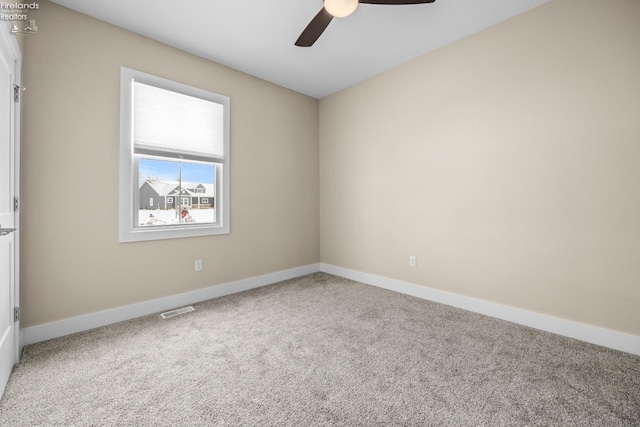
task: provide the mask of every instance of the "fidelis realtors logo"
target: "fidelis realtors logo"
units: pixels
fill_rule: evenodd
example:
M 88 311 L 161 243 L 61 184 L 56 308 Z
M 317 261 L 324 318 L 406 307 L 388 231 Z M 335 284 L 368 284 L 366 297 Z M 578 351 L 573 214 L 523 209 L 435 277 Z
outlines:
M 13 22 L 10 28 L 10 32 L 14 34 L 21 34 L 25 35 L 37 33 L 37 27 L 34 19 L 30 19 L 28 15 L 28 11 L 39 9 L 39 4 L 37 3 L 0 2 L 0 20 L 12 21 Z

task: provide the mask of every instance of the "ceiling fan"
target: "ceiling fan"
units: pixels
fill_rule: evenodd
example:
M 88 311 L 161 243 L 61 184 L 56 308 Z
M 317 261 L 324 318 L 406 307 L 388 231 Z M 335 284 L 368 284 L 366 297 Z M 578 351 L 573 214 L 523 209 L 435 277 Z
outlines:
M 295 43 L 296 46 L 305 47 L 309 47 L 313 45 L 327 27 L 334 17 L 342 18 L 347 16 L 354 12 L 359 3 L 368 4 L 391 5 L 404 5 L 432 3 L 436 0 L 324 0 L 324 6 L 316 16 L 311 21 L 303 31 Z

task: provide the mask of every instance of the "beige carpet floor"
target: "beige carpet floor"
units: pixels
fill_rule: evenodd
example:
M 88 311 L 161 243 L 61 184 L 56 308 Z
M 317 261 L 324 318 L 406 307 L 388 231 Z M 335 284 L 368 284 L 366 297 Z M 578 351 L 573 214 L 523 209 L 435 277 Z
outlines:
M 154 315 L 26 347 L 21 363 L 15 368 L 0 404 L 0 426 L 475 426 L 640 426 L 640 357 L 619 352 L 317 272 L 309 276 L 197 304 L 195 312 L 164 320 Z

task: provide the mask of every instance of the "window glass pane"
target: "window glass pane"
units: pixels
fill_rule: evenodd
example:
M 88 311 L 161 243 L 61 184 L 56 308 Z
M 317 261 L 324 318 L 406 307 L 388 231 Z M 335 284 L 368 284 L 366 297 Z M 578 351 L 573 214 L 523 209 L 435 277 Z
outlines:
M 215 202 L 216 198 L 215 181 L 215 164 L 200 163 L 184 161 L 164 160 L 141 157 L 138 161 L 139 174 L 138 221 L 138 226 L 144 227 L 155 226 L 164 226 L 178 224 L 192 224 L 215 223 L 216 219 Z

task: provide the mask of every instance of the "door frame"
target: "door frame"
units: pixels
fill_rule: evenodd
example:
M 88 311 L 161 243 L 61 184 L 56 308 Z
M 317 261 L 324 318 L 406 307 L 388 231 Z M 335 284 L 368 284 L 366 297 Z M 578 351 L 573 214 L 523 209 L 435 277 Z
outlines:
M 15 247 L 15 252 L 14 257 L 15 261 L 14 302 L 14 309 L 17 307 L 20 311 L 20 271 L 21 231 L 20 211 L 22 199 L 20 190 L 21 186 L 21 117 L 23 92 L 22 79 L 22 53 L 15 36 L 12 37 L 12 47 L 15 56 L 14 71 L 14 87 L 18 85 L 19 99 L 15 104 L 13 129 L 14 145 L 14 165 L 15 169 L 14 186 L 15 196 L 17 199 L 17 209 L 14 211 L 15 215 L 15 222 L 16 234 L 14 243 Z M 15 332 L 15 364 L 19 363 L 22 351 L 21 328 L 21 318 L 20 314 L 14 324 Z
M 18 210 L 14 210 L 14 226 L 16 229 L 14 237 L 14 288 L 12 292 L 13 298 L 11 312 L 20 307 L 20 224 L 20 208 L 21 196 L 20 191 L 21 161 L 21 125 L 22 85 L 22 54 L 15 35 L 10 33 L 11 21 L 2 21 L 0 29 L 3 33 L 0 37 L 4 38 L 3 42 L 7 42 L 14 59 L 13 81 L 12 83 L 13 87 L 18 87 L 19 97 L 18 102 L 14 102 L 13 117 L 13 121 L 11 124 L 11 134 L 14 144 L 14 196 L 18 201 Z M 14 321 L 14 361 L 16 365 L 19 362 L 22 349 L 20 321 L 20 317 Z M 14 313 L 9 313 L 12 317 Z

